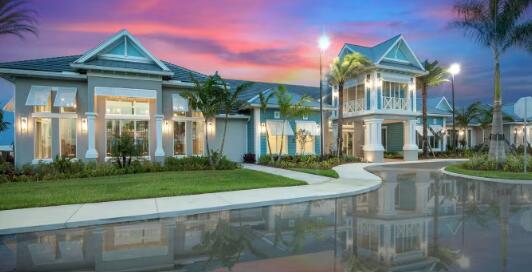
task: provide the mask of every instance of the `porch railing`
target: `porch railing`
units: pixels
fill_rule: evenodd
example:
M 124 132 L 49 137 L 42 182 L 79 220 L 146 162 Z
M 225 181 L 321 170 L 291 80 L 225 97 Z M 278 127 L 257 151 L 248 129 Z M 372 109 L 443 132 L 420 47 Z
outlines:
M 345 113 L 359 112 L 364 111 L 364 99 L 355 99 L 357 100 L 353 100 L 345 101 L 343 104 L 343 109 Z
M 410 107 L 409 102 L 410 102 L 408 98 L 394 97 L 383 96 L 383 109 L 386 110 L 401 110 L 408 111 Z

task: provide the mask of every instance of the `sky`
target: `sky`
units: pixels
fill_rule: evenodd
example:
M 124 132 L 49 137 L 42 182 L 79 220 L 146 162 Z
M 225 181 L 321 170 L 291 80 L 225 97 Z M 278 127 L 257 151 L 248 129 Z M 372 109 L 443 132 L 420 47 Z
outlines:
M 333 40 L 331 46 L 324 54 L 324 70 L 337 54 L 344 43 L 351 43 L 370 46 L 402 33 L 419 59 L 438 60 L 444 67 L 456 61 L 462 65 L 462 73 L 456 77 L 456 96 L 458 106 L 476 101 L 491 102 L 493 89 L 493 64 L 490 50 L 478 44 L 459 29 L 450 28 L 449 23 L 454 19 L 453 0 L 364 1 L 352 0 L 337 1 L 301 0 L 189 0 L 185 1 L 167 0 L 32 0 L 27 4 L 38 13 L 39 37 L 28 36 L 24 39 L 7 36 L 0 37 L 0 62 L 67 55 L 82 54 L 122 29 L 127 29 L 140 40 L 145 47 L 160 59 L 207 74 L 219 71 L 223 77 L 228 78 L 319 86 L 319 50 L 316 42 L 323 32 Z M 511 49 L 502 58 L 503 99 L 507 102 L 513 102 L 520 97 L 532 94 L 532 54 L 520 49 Z M 0 82 L 0 105 L 10 96 L 9 85 Z M 442 95 L 450 96 L 450 85 L 445 85 L 430 91 L 433 96 Z M 527 16 L 532 14 L 529 9 Z

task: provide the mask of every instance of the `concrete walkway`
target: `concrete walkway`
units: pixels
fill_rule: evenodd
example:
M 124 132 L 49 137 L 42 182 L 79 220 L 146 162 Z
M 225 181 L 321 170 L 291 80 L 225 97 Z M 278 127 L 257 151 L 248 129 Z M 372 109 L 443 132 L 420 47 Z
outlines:
M 339 173 L 340 179 L 335 179 L 283 169 L 253 165 L 244 165 L 245 168 L 304 181 L 309 184 L 300 186 L 269 188 L 213 193 L 195 195 L 106 202 L 20 209 L 0 211 L 0 235 L 94 225 L 171 217 L 224 210 L 256 207 L 280 204 L 286 204 L 326 198 L 350 196 L 370 191 L 380 186 L 382 179 L 362 169 L 371 164 L 359 163 L 352 163 L 333 168 Z

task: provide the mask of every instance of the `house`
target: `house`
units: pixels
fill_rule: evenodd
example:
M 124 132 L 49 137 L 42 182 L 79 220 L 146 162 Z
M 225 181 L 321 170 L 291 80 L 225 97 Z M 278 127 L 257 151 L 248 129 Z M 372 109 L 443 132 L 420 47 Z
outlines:
M 433 152 L 441 152 L 447 150 L 448 143 L 451 142 L 449 132 L 447 134 L 448 120 L 452 120 L 452 108 L 445 96 L 440 97 L 435 97 L 427 98 L 427 120 L 429 149 Z M 417 136 L 417 144 L 420 149 L 422 148 L 422 116 L 421 118 L 422 110 L 422 102 L 421 98 L 417 98 L 417 110 L 420 116 L 417 119 L 417 124 L 416 128 Z M 388 135 L 388 137 L 393 137 L 393 135 Z
M 416 137 L 419 113 L 417 109 L 416 77 L 426 74 L 424 68 L 402 35 L 398 35 L 390 39 L 371 47 L 345 43 L 339 54 L 339 58 L 343 58 L 348 54 L 355 52 L 359 53 L 367 57 L 373 65 L 371 71 L 356 76 L 344 84 L 344 101 L 339 101 L 338 86 L 333 86 L 332 95 L 332 104 L 337 107 L 343 107 L 344 117 L 343 137 L 347 153 L 362 157 L 371 162 L 383 162 L 386 141 L 393 139 L 388 137 L 388 127 L 394 136 L 396 148 L 402 152 L 405 160 L 418 160 L 418 146 L 416 142 Z
M 191 156 L 204 154 L 206 138 L 211 146 L 219 146 L 222 138 L 224 115 L 220 114 L 213 120 L 206 121 L 201 113 L 190 108 L 187 100 L 180 95 L 185 90 L 190 90 L 193 86 L 192 77 L 202 80 L 205 75 L 159 59 L 146 49 L 139 40 L 126 30 L 122 30 L 97 46 L 80 55 L 0 63 L 0 76 L 14 84 L 15 90 L 11 105 L 14 112 L 14 128 L 15 162 L 17 166 L 29 163 L 48 162 L 58 156 L 103 162 L 112 157 L 111 147 L 117 136 L 130 132 L 139 147 L 142 158 L 160 162 L 167 156 Z M 264 136 L 259 126 L 265 125 L 276 131 L 278 124 L 274 101 L 266 115 L 260 117 L 255 96 L 260 92 L 271 91 L 276 84 L 257 83 L 253 90 L 243 95 L 242 99 L 248 101 L 248 105 L 230 114 L 224 152 L 232 160 L 241 161 L 244 153 L 265 154 Z M 283 138 L 272 131 L 276 146 L 280 140 L 288 142 L 285 153 L 295 155 L 297 147 L 291 132 Z M 308 128 L 320 119 L 313 114 L 306 120 L 290 120 L 290 132 L 299 126 Z M 286 88 L 294 97 L 303 95 L 303 91 L 318 94 L 318 88 L 291 85 Z M 319 150 L 319 141 L 314 138 L 313 143 L 303 150 L 309 153 Z M 235 85 L 239 81 L 230 81 Z M 317 105 L 313 102 L 314 111 Z

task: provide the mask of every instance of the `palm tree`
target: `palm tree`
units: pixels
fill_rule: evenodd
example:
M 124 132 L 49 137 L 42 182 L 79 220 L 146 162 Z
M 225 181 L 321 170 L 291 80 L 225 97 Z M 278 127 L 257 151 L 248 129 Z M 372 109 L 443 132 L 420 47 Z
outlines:
M 338 117 L 337 121 L 338 125 L 337 146 L 338 157 L 342 155 L 342 149 L 343 141 L 342 137 L 343 129 L 342 131 L 343 119 L 343 90 L 345 82 L 355 76 L 368 70 L 371 63 L 366 57 L 359 53 L 355 52 L 347 55 L 343 59 L 336 58 L 331 65 L 329 77 L 329 82 L 338 87 L 339 96 Z
M 479 111 L 478 118 L 480 125 L 480 127 L 483 131 L 483 143 L 484 145 L 486 141 L 485 136 L 485 132 L 492 123 L 493 119 L 493 107 L 488 105 L 484 105 L 478 108 Z M 502 115 L 503 121 L 510 122 L 514 121 L 514 120 L 510 115 L 506 114 L 503 111 Z
M 512 47 L 522 47 L 532 53 L 532 20 L 523 16 L 528 7 L 532 4 L 531 0 L 491 0 L 487 1 L 475 0 L 468 1 L 461 1 L 456 4 L 454 8 L 459 18 L 452 25 L 462 28 L 481 44 L 491 49 L 495 65 L 494 70 L 494 106 L 490 142 L 489 155 L 499 163 L 503 162 L 506 158 L 506 153 L 508 149 L 506 142 L 504 140 L 502 110 L 502 95 L 500 79 L 500 56 Z
M 462 128 L 465 131 L 467 131 L 467 128 L 471 122 L 477 119 L 478 119 L 479 113 L 480 102 L 475 102 L 468 106 L 469 107 L 459 109 L 457 110 L 455 119 L 456 121 L 456 125 L 460 128 L 458 129 Z M 465 139 L 463 141 L 467 142 Z
M 183 91 L 182 96 L 187 99 L 191 108 L 201 111 L 203 115 L 206 125 L 209 121 L 213 121 L 222 108 L 222 104 L 224 92 L 221 81 L 221 77 L 216 73 L 207 77 L 202 81 L 199 80 L 192 75 L 190 76 L 194 86 L 192 90 Z M 208 159 L 211 167 L 213 167 L 218 163 L 214 161 L 209 145 L 209 140 L 208 133 L 205 133 L 205 139 Z
M 0 108 L 0 132 L 7 130 L 10 124 L 10 122 L 4 121 L 3 116 L 4 116 L 4 112 L 3 109 Z
M 245 82 L 240 84 L 236 87 L 234 92 L 231 92 L 229 87 L 227 83 L 221 77 L 220 80 L 222 84 L 223 92 L 220 103 L 224 112 L 224 128 L 220 150 L 220 155 L 223 155 L 224 146 L 226 135 L 228 121 L 229 117 L 229 113 L 236 108 L 238 108 L 242 105 L 242 101 L 239 98 L 242 92 L 248 89 L 254 83 L 250 82 Z
M 34 17 L 37 13 L 33 10 L 25 7 L 27 1 L 19 0 L 0 0 L 0 36 L 5 35 L 14 35 L 23 38 L 23 33 L 27 32 L 32 34 L 37 35 L 38 32 L 36 26 L 37 21 Z
M 282 152 L 284 145 L 285 130 L 285 126 L 290 125 L 286 122 L 291 119 L 297 119 L 309 114 L 311 109 L 306 105 L 309 101 L 309 97 L 305 96 L 301 97 L 295 104 L 292 104 L 293 96 L 288 93 L 283 85 L 279 85 L 274 95 L 277 101 L 279 108 L 280 115 L 282 122 L 281 142 L 279 151 L 277 161 L 281 161 Z
M 422 122 L 423 126 L 422 145 L 423 155 L 426 159 L 428 156 L 428 139 L 427 116 L 427 92 L 429 87 L 434 87 L 439 85 L 447 81 L 446 76 L 446 72 L 439 66 L 439 62 L 435 60 L 436 61 L 431 62 L 428 60 L 423 61 L 423 66 L 427 72 L 427 74 L 423 76 L 417 78 L 417 86 L 421 89 L 422 101 Z

